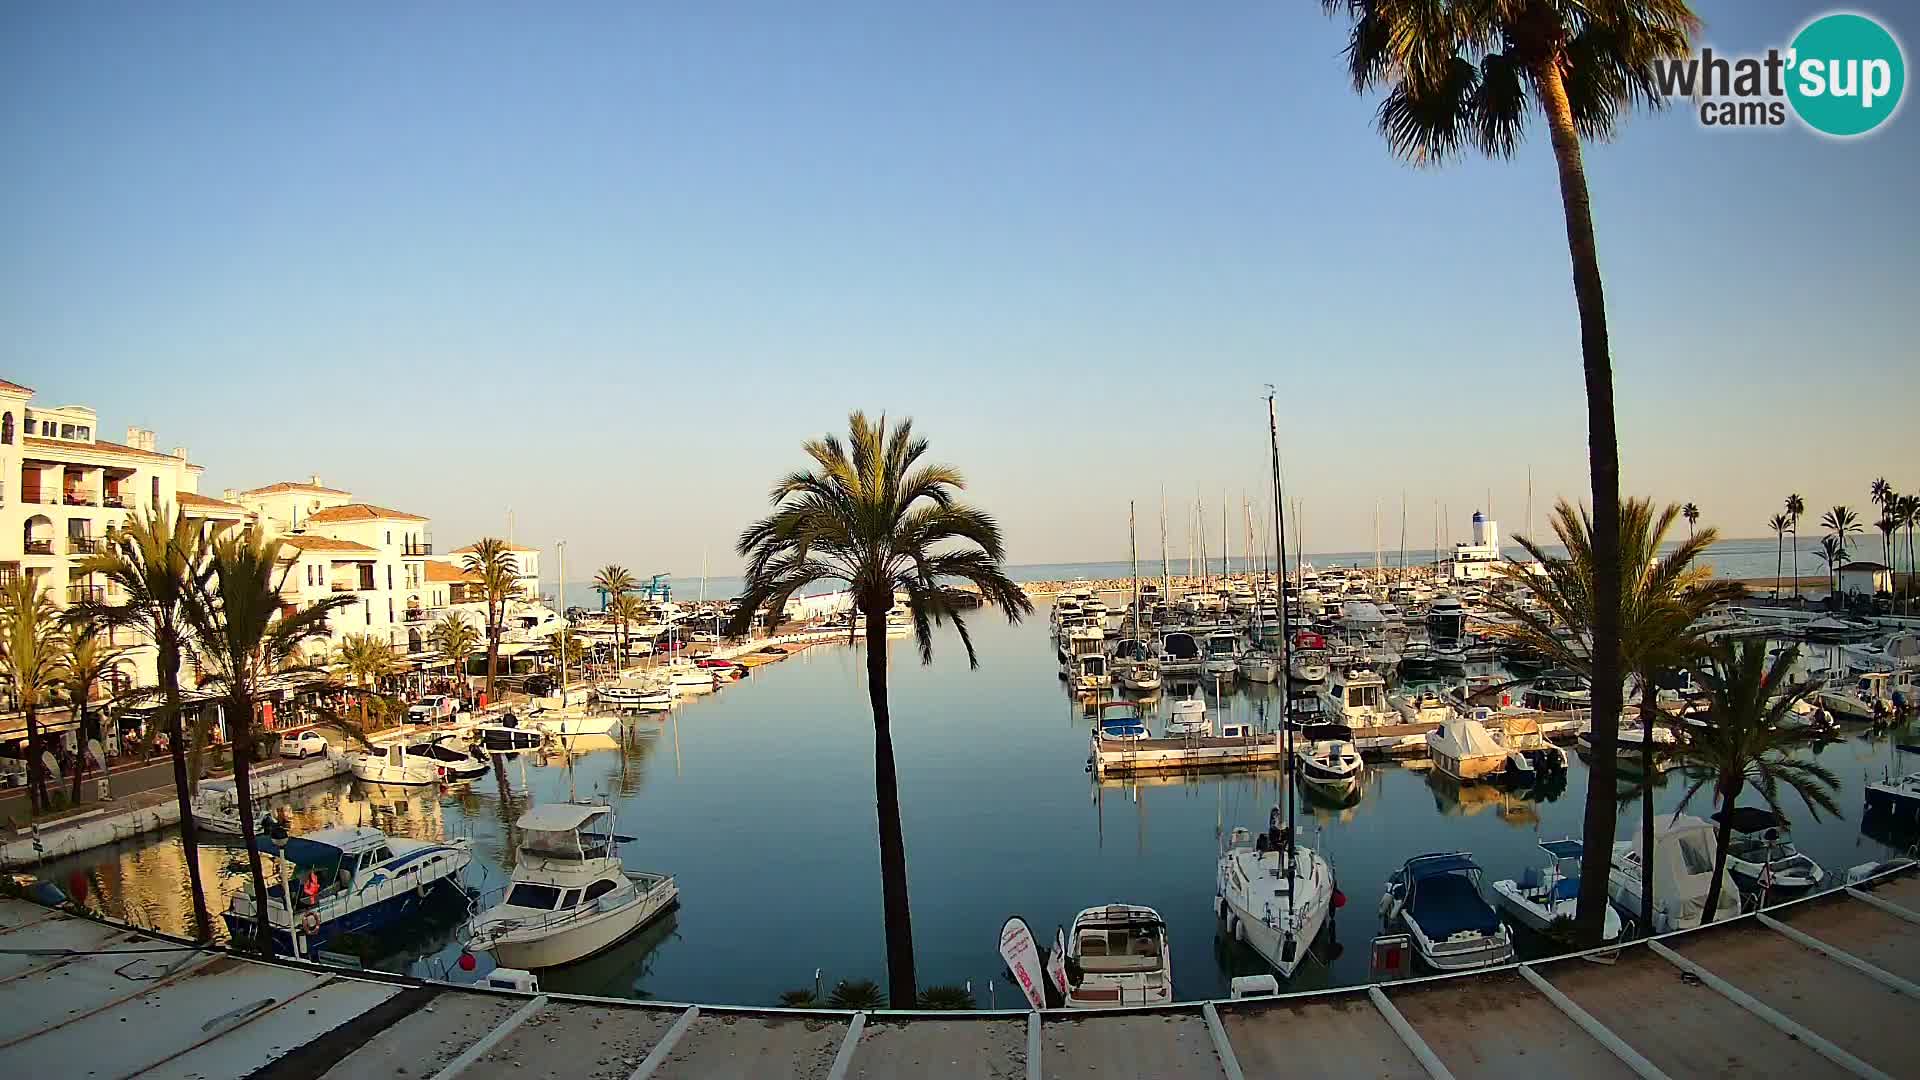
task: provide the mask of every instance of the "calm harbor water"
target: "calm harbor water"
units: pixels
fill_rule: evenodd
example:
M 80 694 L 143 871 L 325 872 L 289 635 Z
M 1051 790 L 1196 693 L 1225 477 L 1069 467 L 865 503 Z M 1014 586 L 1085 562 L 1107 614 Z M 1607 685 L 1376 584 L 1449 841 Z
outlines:
M 1007 914 L 1023 914 L 1043 937 L 1085 907 L 1118 900 L 1155 906 L 1170 922 L 1176 991 L 1182 999 L 1225 995 L 1230 977 L 1263 971 L 1257 958 L 1221 940 L 1210 904 L 1220 831 L 1262 825 L 1285 786 L 1276 772 L 1094 785 L 1086 771 L 1089 722 L 1058 682 L 1043 608 L 1017 628 L 983 614 L 973 622 L 982 667 L 970 672 L 957 639 L 943 635 L 932 667 L 921 666 L 909 640 L 892 642 L 892 696 L 921 984 L 972 982 L 984 1007 L 991 979 L 1002 1007 L 1018 1001 L 999 972 L 997 933 Z M 549 989 L 683 1001 L 772 1002 L 780 991 L 843 978 L 885 977 L 872 787 L 872 741 L 861 650 L 837 644 L 807 650 L 660 719 L 632 718 L 617 737 L 580 742 L 570 773 L 581 798 L 607 797 L 618 810 L 629 867 L 676 874 L 682 895 L 679 911 L 605 956 L 542 976 Z M 1452 785 L 1437 775 L 1376 763 L 1356 805 L 1301 812 L 1302 839 L 1331 855 L 1348 901 L 1318 962 L 1296 976 L 1295 988 L 1363 981 L 1384 877 L 1415 853 L 1471 850 L 1492 878 L 1512 876 L 1536 861 L 1535 841 L 1579 834 L 1586 770 L 1577 758 L 1566 791 L 1540 802 Z M 288 802 L 296 831 L 362 821 L 403 836 L 472 836 L 477 853 L 468 884 L 497 890 L 509 874 L 508 826 L 531 802 L 568 798 L 566 757 L 508 758 L 499 772 L 455 790 L 365 789 L 345 780 L 300 790 Z M 178 834 L 169 832 L 49 865 L 44 873 L 108 912 L 179 931 L 189 912 Z M 1800 846 L 1833 870 L 1886 857 L 1893 849 L 1860 833 L 1861 783 L 1887 766 L 1889 744 L 1856 735 L 1825 748 L 1820 758 L 1840 775 L 1845 818 L 1814 822 L 1795 800 L 1788 807 Z M 383 966 L 436 976 L 452 973 L 460 948 L 446 928 L 422 930 Z M 1275 714 L 1270 688 L 1242 689 L 1208 701 L 1237 720 Z M 237 851 L 205 848 L 202 860 L 224 899 L 243 884 Z M 1671 811 L 1686 783 L 1672 773 L 1657 803 Z M 1708 813 L 1703 792 L 1691 812 Z

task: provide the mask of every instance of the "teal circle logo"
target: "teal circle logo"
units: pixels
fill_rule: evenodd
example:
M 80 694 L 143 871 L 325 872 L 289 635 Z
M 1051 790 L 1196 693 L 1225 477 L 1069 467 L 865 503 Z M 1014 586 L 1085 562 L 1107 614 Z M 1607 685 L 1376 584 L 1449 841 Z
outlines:
M 1875 19 L 1852 13 L 1834 13 L 1817 18 L 1801 30 L 1791 43 L 1787 95 L 1799 118 L 1816 131 L 1834 137 L 1853 137 L 1871 132 L 1893 116 L 1903 97 L 1905 77 L 1904 53 L 1898 40 Z

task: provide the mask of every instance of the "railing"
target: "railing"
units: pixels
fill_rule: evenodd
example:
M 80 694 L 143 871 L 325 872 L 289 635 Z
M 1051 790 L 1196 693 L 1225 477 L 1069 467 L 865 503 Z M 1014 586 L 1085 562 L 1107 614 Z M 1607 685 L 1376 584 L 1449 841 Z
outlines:
M 427 621 L 431 617 L 431 613 L 428 609 L 414 608 L 405 609 L 403 618 L 405 622 L 414 623 Z
M 24 553 L 28 555 L 53 555 L 53 541 L 49 539 L 29 539 L 24 542 Z
M 67 586 L 68 603 L 72 605 L 103 602 L 105 591 L 104 586 L 94 585 L 81 585 L 77 584 Z
M 99 549 L 98 539 L 88 536 L 68 538 L 68 550 L 70 554 L 83 555 L 89 555 L 96 554 Z
M 125 496 L 118 494 L 108 494 L 103 497 L 102 502 L 104 506 L 114 508 L 123 509 L 127 508 L 127 502 Z
M 433 545 L 431 540 L 425 541 L 408 541 L 403 544 L 403 556 L 429 556 L 433 554 Z
M 66 492 L 63 501 L 65 505 L 74 506 L 99 506 L 98 498 L 90 492 L 76 490 Z

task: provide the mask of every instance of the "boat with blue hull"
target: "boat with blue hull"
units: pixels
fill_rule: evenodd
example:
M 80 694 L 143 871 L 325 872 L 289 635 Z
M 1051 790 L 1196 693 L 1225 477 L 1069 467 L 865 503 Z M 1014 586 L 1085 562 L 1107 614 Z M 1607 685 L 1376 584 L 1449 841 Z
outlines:
M 389 836 L 371 827 L 338 827 L 289 838 L 283 849 L 264 836 L 258 844 L 268 864 L 267 911 L 276 953 L 303 958 L 348 934 L 375 936 L 397 924 L 423 914 L 430 906 L 465 893 L 460 880 L 472 857 L 471 840 L 423 841 Z M 256 900 L 250 888 L 232 898 L 223 916 L 234 940 L 251 940 L 257 925 Z

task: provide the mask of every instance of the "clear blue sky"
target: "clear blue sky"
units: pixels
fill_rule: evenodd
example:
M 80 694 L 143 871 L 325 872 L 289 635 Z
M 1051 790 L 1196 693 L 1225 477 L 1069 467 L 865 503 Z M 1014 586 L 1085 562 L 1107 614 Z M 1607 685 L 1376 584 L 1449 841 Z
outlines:
M 212 491 L 316 474 L 365 498 L 433 516 L 443 546 L 502 529 L 510 505 L 525 543 L 567 537 L 577 566 L 617 558 L 641 570 L 732 571 L 731 542 L 807 437 L 842 425 L 849 406 L 911 415 L 1004 523 L 1016 562 L 1109 558 L 1124 552 L 1126 500 L 1219 498 L 1264 484 L 1264 382 L 1282 387 L 1284 451 L 1312 549 L 1370 547 L 1374 502 L 1410 495 L 1414 537 L 1430 537 L 1436 500 L 1463 522 L 1490 488 L 1498 516 L 1517 526 L 1531 463 L 1539 498 L 1585 492 L 1585 433 L 1575 316 L 1551 153 L 1537 126 L 1515 160 L 1417 171 L 1391 158 L 1342 72 L 1345 27 L 1308 2 L 1210 6 L 1100 2 L 1035 5 L 741 4 L 408 5 L 266 10 L 255 5 L 7 4 L 0 20 L 0 376 L 97 409 L 110 436 L 137 422 L 192 450 Z M 1732 535 L 1758 535 L 1782 494 L 1864 505 L 1873 474 L 1919 488 L 1915 180 L 1920 121 L 1910 103 L 1887 131 L 1847 145 L 1788 131 L 1709 134 L 1685 110 L 1634 118 L 1616 143 L 1587 149 L 1612 325 L 1627 490 L 1697 503 Z M 1781 44 L 1821 5 L 1707 0 L 1705 41 L 1730 52 Z M 1920 22 L 1888 4 L 1911 49 Z

